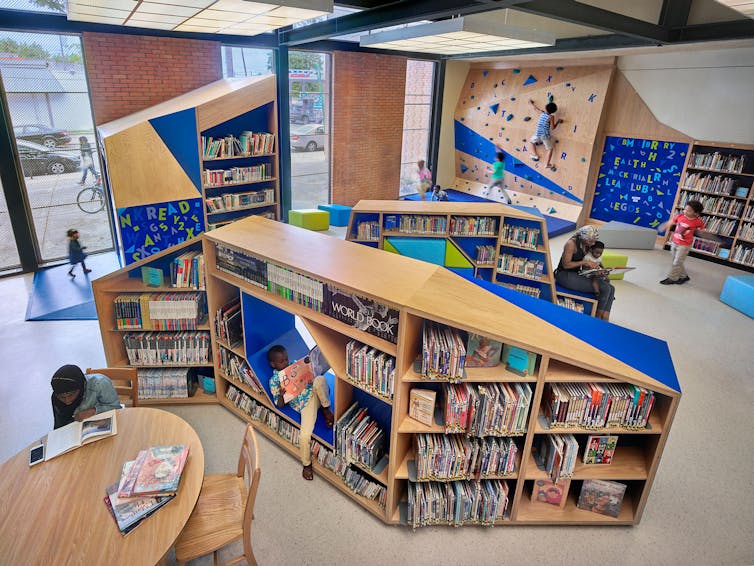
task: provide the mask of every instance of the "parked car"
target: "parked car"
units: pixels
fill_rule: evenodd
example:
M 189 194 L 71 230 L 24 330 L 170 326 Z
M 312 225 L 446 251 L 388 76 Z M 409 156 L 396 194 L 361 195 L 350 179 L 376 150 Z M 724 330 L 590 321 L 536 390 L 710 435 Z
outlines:
M 292 150 L 300 150 L 311 151 L 324 150 L 326 143 L 326 136 L 323 124 L 304 124 L 306 125 L 292 126 L 290 132 L 290 142 Z
M 22 140 L 17 140 L 16 143 L 18 148 L 21 166 L 25 176 L 29 176 L 49 174 L 59 174 L 76 171 L 80 169 L 80 157 L 77 152 L 73 152 L 66 154 L 59 151 L 54 151 L 44 146 L 34 143 Z
M 43 125 L 35 124 L 14 126 L 14 134 L 17 139 L 23 140 L 40 144 L 52 149 L 58 146 L 68 144 L 72 139 L 66 131 L 58 129 L 53 129 Z

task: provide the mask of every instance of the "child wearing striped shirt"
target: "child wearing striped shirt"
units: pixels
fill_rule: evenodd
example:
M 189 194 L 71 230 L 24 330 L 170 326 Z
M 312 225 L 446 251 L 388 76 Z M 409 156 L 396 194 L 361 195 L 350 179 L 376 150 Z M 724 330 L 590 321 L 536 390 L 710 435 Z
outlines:
M 538 162 L 540 158 L 537 152 L 537 145 L 543 144 L 547 151 L 546 168 L 555 171 L 556 167 L 551 164 L 551 160 L 553 149 L 553 144 L 551 134 L 563 120 L 559 118 L 556 122 L 554 115 L 558 109 L 556 103 L 550 102 L 546 105 L 544 110 L 538 107 L 534 101 L 530 98 L 529 102 L 534 109 L 540 113 L 537 123 L 536 132 L 529 142 L 532 153 L 531 159 Z

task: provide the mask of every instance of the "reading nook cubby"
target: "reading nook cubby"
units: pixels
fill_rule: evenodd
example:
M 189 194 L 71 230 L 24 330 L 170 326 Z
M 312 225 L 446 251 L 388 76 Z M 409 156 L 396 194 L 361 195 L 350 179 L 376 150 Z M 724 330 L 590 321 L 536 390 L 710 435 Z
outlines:
M 673 364 L 665 342 L 555 306 L 484 280 L 479 286 L 442 267 L 258 217 L 249 217 L 200 236 L 183 247 L 202 247 L 207 302 L 216 394 L 201 394 L 245 420 L 253 420 L 257 429 L 297 459 L 298 416 L 293 410 L 276 408 L 270 399 L 267 349 L 274 344 L 284 344 L 292 360 L 305 355 L 309 346 L 300 330 L 303 326 L 332 366 L 327 376 L 336 422 L 336 434 L 319 418 L 313 434 L 313 466 L 317 473 L 385 523 L 418 526 L 434 524 L 468 525 L 557 524 L 631 525 L 641 519 L 681 395 Z M 141 282 L 141 267 L 166 267 L 186 250 L 182 248 L 160 254 L 95 281 L 95 296 L 109 365 L 125 365 L 126 356 L 113 314 L 118 294 L 156 292 Z M 536 448 L 551 436 L 571 434 L 580 447 L 566 503 L 561 507 L 531 501 L 534 482 L 552 475 L 537 463 Z M 506 465 L 449 474 L 429 467 L 423 446 L 445 442 L 449 450 L 495 449 Z M 527 353 L 530 364 L 523 373 L 500 361 L 491 367 L 465 367 L 457 353 L 471 333 Z M 357 457 L 339 440 L 355 403 L 384 432 L 384 450 L 370 452 L 373 460 Z M 577 508 L 580 484 L 586 480 L 614 480 L 627 486 L 617 518 Z M 588 435 L 618 435 L 613 462 L 609 465 L 581 464 Z M 411 391 L 416 387 L 438 392 L 433 425 L 424 424 L 409 416 Z M 479 411 L 469 428 L 451 422 L 448 402 L 460 407 L 468 392 L 503 421 Z M 376 382 L 353 368 L 357 351 L 394 369 L 394 378 Z M 592 394 L 593 409 L 579 420 L 561 418 L 555 402 L 585 400 L 585 391 L 600 391 L 600 398 Z M 458 503 L 463 494 L 480 512 L 457 511 L 449 516 L 427 515 L 426 505 L 449 496 Z M 619 416 L 607 412 L 606 398 L 624 401 L 635 409 Z M 220 359 L 235 359 L 221 368 Z

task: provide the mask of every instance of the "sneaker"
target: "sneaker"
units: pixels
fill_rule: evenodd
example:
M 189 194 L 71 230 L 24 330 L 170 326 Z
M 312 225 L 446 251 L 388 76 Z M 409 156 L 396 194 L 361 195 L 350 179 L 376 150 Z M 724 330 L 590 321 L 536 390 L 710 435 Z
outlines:
M 677 282 L 677 284 L 683 284 L 689 281 L 690 279 L 690 277 L 686 276 L 682 276 L 684 277 L 679 278 Z
M 89 269 L 85 269 L 83 270 L 85 274 L 89 273 L 93 270 Z
M 71 271 L 69 271 L 68 274 L 70 277 L 75 278 L 75 274 Z
M 665 278 L 664 280 L 660 281 L 660 284 L 665 285 L 679 284 L 679 280 L 673 280 L 669 278 Z
M 535 155 L 531 155 L 531 160 L 537 162 L 535 161 L 539 161 L 539 157 Z

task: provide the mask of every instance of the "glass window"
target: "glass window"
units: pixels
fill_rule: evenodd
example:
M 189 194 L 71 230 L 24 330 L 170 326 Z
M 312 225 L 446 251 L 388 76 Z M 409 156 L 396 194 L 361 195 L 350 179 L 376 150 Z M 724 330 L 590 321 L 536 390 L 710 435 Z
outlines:
M 400 187 L 400 196 L 417 193 L 418 174 L 417 161 L 422 160 L 428 160 L 434 63 L 430 61 L 407 60 L 402 149 Z
M 290 136 L 291 164 L 291 198 L 292 208 L 315 208 L 320 204 L 330 203 L 330 55 L 323 53 L 289 51 Z
M 221 50 L 222 58 L 223 77 L 226 78 L 256 76 L 260 75 L 271 74 L 274 72 L 274 52 L 270 49 L 262 49 L 223 45 Z

